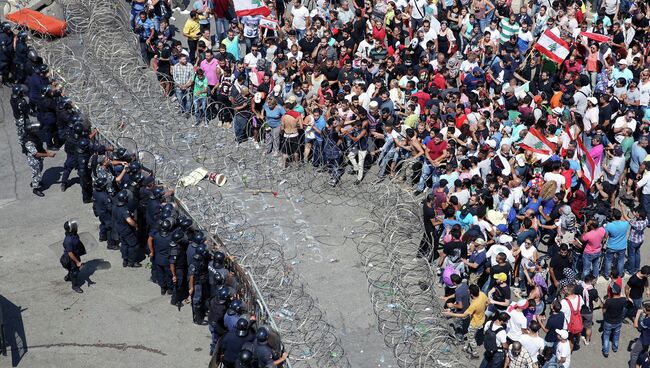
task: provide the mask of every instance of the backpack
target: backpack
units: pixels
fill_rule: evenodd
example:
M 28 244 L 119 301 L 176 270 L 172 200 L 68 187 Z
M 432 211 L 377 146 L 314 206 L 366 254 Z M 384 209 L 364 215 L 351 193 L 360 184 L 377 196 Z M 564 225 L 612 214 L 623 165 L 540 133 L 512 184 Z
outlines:
M 578 334 L 582 332 L 583 326 L 583 321 L 581 313 L 579 308 L 574 308 L 570 300 L 566 298 L 567 303 L 570 309 L 570 318 L 567 327 L 568 332 L 572 334 Z
M 495 330 L 492 329 L 494 321 L 493 321 L 484 333 L 484 347 L 488 355 L 492 355 L 496 353 L 501 347 L 497 342 L 497 334 L 501 331 L 506 330 L 502 326 Z

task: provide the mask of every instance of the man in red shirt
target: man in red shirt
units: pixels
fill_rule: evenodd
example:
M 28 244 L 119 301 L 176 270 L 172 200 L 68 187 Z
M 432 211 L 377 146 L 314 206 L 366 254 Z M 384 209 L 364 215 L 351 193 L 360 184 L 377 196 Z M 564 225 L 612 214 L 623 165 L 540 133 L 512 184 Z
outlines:
M 441 163 L 445 161 L 448 155 L 447 147 L 448 147 L 447 142 L 443 140 L 443 134 L 438 133 L 425 145 L 425 154 L 426 160 L 423 165 L 421 177 L 417 185 L 417 188 L 414 194 L 416 196 L 422 193 L 425 189 L 426 183 L 429 177 Z M 437 182 L 437 177 L 434 177 L 433 182 Z
M 418 92 L 412 94 L 412 96 L 417 98 L 421 113 L 424 114 L 426 107 L 426 102 L 430 100 L 431 98 L 432 97 L 428 93 L 423 90 L 425 87 L 424 83 L 420 82 L 417 85 Z
M 433 85 L 437 87 L 440 91 L 446 89 L 446 78 L 448 74 L 448 71 L 446 67 L 442 67 L 441 69 L 436 72 L 432 81 Z

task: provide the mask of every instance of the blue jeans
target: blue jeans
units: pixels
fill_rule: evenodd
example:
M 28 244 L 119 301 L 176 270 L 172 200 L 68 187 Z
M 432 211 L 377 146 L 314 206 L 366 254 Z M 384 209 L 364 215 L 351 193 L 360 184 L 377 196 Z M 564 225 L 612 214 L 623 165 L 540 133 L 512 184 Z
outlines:
M 425 190 L 427 180 L 428 180 L 429 176 L 431 176 L 434 170 L 433 171 L 433 166 L 428 163 L 425 163 L 422 168 L 422 172 L 419 181 L 417 185 L 417 190 L 421 192 Z M 436 181 L 435 179 L 434 182 Z
M 599 274 L 600 268 L 600 253 L 589 254 L 584 252 L 582 257 L 583 263 L 583 270 L 582 274 L 583 280 L 585 276 L 591 274 L 597 278 Z
M 386 175 L 386 170 L 389 163 L 397 158 L 397 150 L 392 149 L 388 151 L 382 151 L 378 159 L 379 163 L 379 177 L 382 178 Z
M 188 90 L 183 90 L 179 87 L 175 87 L 175 94 L 179 104 L 180 104 L 181 112 L 184 113 L 190 112 L 191 108 L 192 100 L 190 94 Z
M 296 29 L 296 33 L 297 39 L 298 41 L 304 38 L 305 32 L 306 34 L 306 29 Z
M 640 269 L 640 249 L 642 242 L 638 243 L 630 241 L 628 241 L 627 249 L 628 267 L 628 271 L 631 275 L 636 272 Z
M 643 297 L 639 298 L 632 299 L 631 298 L 633 307 L 629 308 L 626 303 L 626 305 L 624 309 L 624 318 L 627 318 L 628 316 L 632 319 L 636 316 L 636 312 L 643 307 Z
M 207 101 L 207 97 L 197 97 L 199 98 L 194 98 L 194 105 L 195 113 L 196 125 L 200 124 L 201 121 L 205 121 L 207 125 L 206 115 Z
M 608 279 L 611 270 L 613 258 L 617 256 L 618 258 L 616 267 L 619 275 L 623 276 L 624 269 L 625 255 L 625 249 L 617 250 L 613 250 L 607 249 L 605 256 L 604 271 Z
M 602 346 L 602 352 L 608 355 L 610 346 L 610 339 L 612 344 L 612 350 L 617 351 L 619 347 L 619 340 L 622 322 L 611 324 L 603 320 Z
M 234 116 L 233 127 L 236 138 L 239 144 L 240 143 L 246 141 L 247 137 L 246 132 L 246 128 L 248 121 L 246 117 L 242 116 L 242 114 L 238 114 Z
M 650 210 L 650 194 L 643 194 L 642 197 L 642 205 L 645 210 L 647 214 L 648 219 L 650 219 Z
M 215 17 L 215 42 L 216 44 L 220 44 L 222 40 L 226 37 L 227 33 L 228 28 L 229 29 L 230 25 L 229 21 L 225 18 L 223 18 Z
M 480 365 L 480 368 L 499 368 L 503 367 L 505 359 L 505 355 L 503 351 L 499 351 L 490 357 L 488 357 L 484 352 L 484 357 Z
M 323 158 L 323 151 L 322 149 L 323 145 L 323 141 L 314 140 L 312 143 L 312 147 L 313 151 L 312 156 L 312 163 L 314 167 L 318 167 L 322 166 L 324 161 Z

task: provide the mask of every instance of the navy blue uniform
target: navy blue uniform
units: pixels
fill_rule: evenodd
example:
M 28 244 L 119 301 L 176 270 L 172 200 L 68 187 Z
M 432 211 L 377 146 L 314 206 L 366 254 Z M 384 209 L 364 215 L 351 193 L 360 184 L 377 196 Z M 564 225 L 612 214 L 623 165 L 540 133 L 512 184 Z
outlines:
M 9 81 L 9 73 L 11 69 L 11 65 L 13 58 L 14 51 L 13 46 L 13 33 L 8 33 L 0 32 L 0 76 L 5 83 Z
M 146 221 L 147 225 L 150 229 L 155 228 L 162 208 L 161 200 L 157 198 L 153 199 L 150 199 L 147 204 L 146 211 Z M 181 231 L 180 229 L 177 230 Z
M 150 234 L 153 239 L 154 256 L 152 262 L 153 275 L 156 282 L 164 291 L 171 290 L 173 286 L 172 283 L 172 277 L 169 265 L 171 237 L 171 233 L 162 235 L 159 231 L 155 230 Z
M 171 304 L 176 304 L 187 297 L 187 289 L 188 263 L 186 256 L 186 249 L 187 243 L 184 239 L 178 242 L 170 242 L 170 255 L 169 259 L 170 267 L 174 267 L 174 271 L 176 278 L 175 292 L 172 296 L 171 300 Z
M 66 233 L 63 243 L 64 253 L 61 259 L 62 264 L 66 263 L 67 265 L 66 269 L 68 270 L 68 277 L 72 284 L 73 288 L 79 285 L 79 269 L 73 260 L 69 256 L 70 251 L 75 255 L 78 260 L 80 260 L 81 254 L 82 244 L 78 234 Z M 67 261 L 64 259 L 67 258 Z
M 18 40 L 16 43 L 13 64 L 14 62 L 15 78 L 15 83 L 23 83 L 27 76 L 26 69 L 26 65 L 28 61 L 28 57 L 29 49 L 27 45 L 22 41 Z
M 54 98 L 46 95 L 41 97 L 36 103 L 38 109 L 37 116 L 38 121 L 42 124 L 43 138 L 48 147 L 58 147 L 59 145 L 58 132 L 57 134 L 56 104 Z M 30 96 L 30 105 L 33 103 Z M 31 88 L 30 93 L 31 95 Z
M 208 282 L 208 278 L 207 263 L 203 260 L 190 259 L 190 263 L 188 272 L 190 277 L 193 277 L 193 284 L 192 304 L 194 311 L 194 322 L 200 325 L 203 321 L 205 316 L 205 308 L 204 304 L 210 296 L 210 290 Z
M 28 94 L 29 100 L 33 110 L 35 111 L 35 107 L 37 107 L 42 99 L 41 90 L 43 87 L 49 84 L 49 80 L 41 75 L 36 73 L 34 73 L 27 77 L 26 84 L 28 88 Z
M 230 366 L 234 366 L 237 359 L 242 348 L 247 342 L 249 343 L 254 341 L 254 335 L 250 333 L 242 337 L 238 336 L 238 331 L 234 330 L 231 330 L 223 336 L 219 341 L 219 345 L 218 350 L 223 356 L 223 362 L 226 367 Z
M 225 304 L 220 301 L 218 296 L 215 295 L 210 301 L 209 305 L 208 324 L 209 329 L 211 333 L 211 340 L 210 351 L 214 351 L 218 340 L 228 332 L 224 324 L 224 317 L 226 313 L 227 308 Z
M 80 181 L 82 192 L 82 199 L 84 203 L 90 202 L 92 199 L 92 179 L 90 165 L 90 161 L 92 154 L 91 152 L 78 152 L 76 160 L 77 168 L 76 166 L 77 171 Z
M 224 324 L 228 331 L 232 331 L 236 329 L 236 326 L 237 322 L 241 317 L 240 315 L 236 313 L 232 310 L 228 310 L 227 313 L 224 318 Z
M 99 241 L 107 241 L 111 230 L 112 221 L 111 217 L 112 207 L 112 201 L 108 193 L 104 191 L 93 190 L 93 210 L 96 217 L 100 220 L 99 233 Z
M 114 206 L 113 210 L 114 218 L 114 224 L 119 235 L 120 239 L 120 248 L 122 256 L 122 259 L 128 263 L 136 263 L 138 243 L 135 229 L 128 224 L 127 218 L 133 218 L 132 214 L 125 205 L 123 206 Z
M 66 135 L 64 147 L 64 150 L 66 154 L 66 160 L 63 167 L 62 180 L 61 178 L 62 184 L 68 185 L 68 180 L 71 173 L 73 169 L 77 168 L 77 158 L 76 149 L 79 138 L 75 135 L 71 126 L 66 128 Z

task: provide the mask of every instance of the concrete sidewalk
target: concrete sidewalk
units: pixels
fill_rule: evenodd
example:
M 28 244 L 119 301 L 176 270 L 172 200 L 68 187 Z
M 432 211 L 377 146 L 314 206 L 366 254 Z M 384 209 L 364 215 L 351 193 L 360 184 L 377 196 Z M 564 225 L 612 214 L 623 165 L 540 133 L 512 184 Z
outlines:
M 210 336 L 207 326 L 196 326 L 191 323 L 191 309 L 186 307 L 179 312 L 169 302 L 169 296 L 161 297 L 158 286 L 149 282 L 149 269 L 122 269 L 119 251 L 108 251 L 105 243 L 96 243 L 98 222 L 93 215 L 91 205 L 82 205 L 80 187 L 76 184 L 64 193 L 59 190 L 59 180 L 65 155 L 61 150 L 55 158 L 45 160 L 45 198 L 40 198 L 33 195 L 29 186 L 30 172 L 17 140 L 9 102 L 10 89 L 0 86 L 0 142 L 0 261 L 0 304 L 3 309 L 8 340 L 16 348 L 6 357 L 0 356 L 0 367 L 138 367 L 147 366 L 178 367 L 182 366 L 197 367 L 208 366 Z M 62 252 L 63 227 L 65 220 L 74 217 L 80 218 L 80 231 L 88 249 L 82 270 L 86 282 L 82 287 L 84 294 L 75 294 L 63 279 L 65 273 L 58 260 Z

